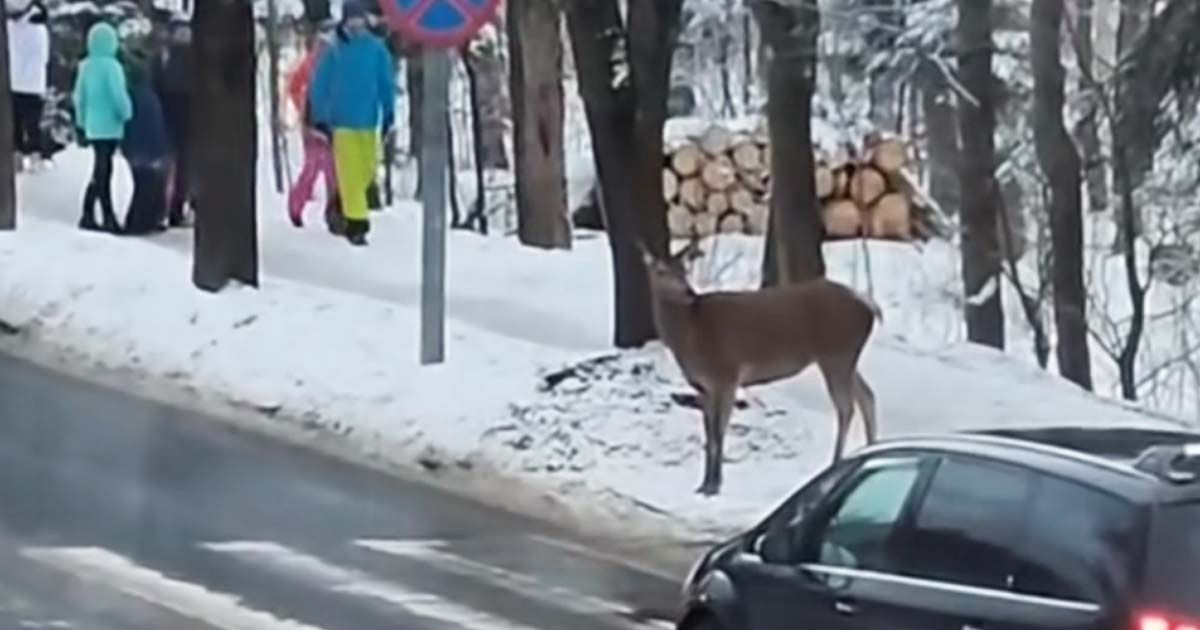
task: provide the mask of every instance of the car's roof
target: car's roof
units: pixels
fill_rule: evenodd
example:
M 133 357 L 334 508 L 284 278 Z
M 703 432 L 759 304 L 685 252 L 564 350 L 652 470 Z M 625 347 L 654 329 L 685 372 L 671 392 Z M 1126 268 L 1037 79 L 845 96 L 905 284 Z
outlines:
M 1051 427 L 1047 428 L 975 431 L 889 440 L 864 449 L 863 453 L 899 449 L 919 449 L 966 454 L 1009 462 L 1052 475 L 1063 477 L 1113 493 L 1135 503 L 1200 498 L 1200 483 L 1174 484 L 1134 467 L 1134 461 L 1150 447 L 1200 443 L 1200 433 L 1176 431 L 1112 428 Z

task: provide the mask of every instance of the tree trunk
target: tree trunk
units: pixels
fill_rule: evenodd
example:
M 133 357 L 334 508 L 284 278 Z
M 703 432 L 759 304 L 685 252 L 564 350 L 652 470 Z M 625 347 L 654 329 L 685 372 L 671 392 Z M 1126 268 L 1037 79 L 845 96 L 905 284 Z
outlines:
M 513 144 L 515 160 L 518 236 L 522 244 L 538 247 L 570 249 L 572 242 L 571 225 L 567 205 L 564 141 L 564 97 L 562 85 L 562 49 L 559 10 L 555 0 L 509 0 L 507 25 L 509 30 L 510 70 L 510 90 L 513 112 Z
M 486 200 L 485 169 L 481 157 L 484 151 L 483 144 L 483 128 L 478 79 L 473 65 L 469 60 L 471 53 L 469 45 L 461 48 L 460 55 L 467 76 L 471 116 L 472 144 L 476 195 L 470 210 L 463 222 L 463 228 L 470 230 L 477 230 L 480 234 L 487 235 L 488 227 L 486 212 Z
M 667 251 L 666 209 L 662 194 L 662 131 L 666 119 L 670 68 L 679 28 L 682 0 L 629 3 L 627 28 L 623 27 L 618 0 L 574 0 L 566 5 L 568 27 L 589 128 L 600 187 L 600 197 L 613 256 L 615 299 L 615 345 L 625 348 L 639 346 L 657 337 L 652 317 L 647 275 L 638 250 L 639 241 L 659 256 Z
M 421 155 L 422 137 L 421 113 L 423 108 L 423 54 L 420 46 L 413 44 L 407 48 L 406 53 L 405 74 L 409 104 L 408 116 L 409 138 L 409 155 L 416 159 Z M 421 186 L 418 172 L 418 178 L 413 198 L 420 198 Z
M 269 96 L 273 174 L 276 192 L 281 194 L 285 193 L 284 168 L 285 152 L 284 147 L 282 114 L 281 113 L 281 92 L 279 80 L 280 70 L 280 45 L 277 0 L 267 0 L 266 30 L 269 64 Z
M 198 3 L 194 16 L 196 64 L 196 105 L 191 123 L 194 137 L 206 139 L 195 146 L 197 164 L 196 211 L 193 282 L 199 289 L 218 292 L 232 279 L 253 286 L 258 285 L 258 267 L 255 193 L 256 149 L 254 23 L 250 3 L 226 0 Z
M 825 275 L 825 266 L 822 251 L 823 230 L 815 188 L 813 148 L 811 133 L 811 109 L 816 73 L 817 36 L 820 30 L 819 10 L 815 0 L 804 0 L 799 7 L 786 7 L 769 0 L 758 0 L 751 5 L 764 41 L 770 47 L 770 59 L 767 70 L 768 96 L 767 113 L 772 150 L 770 216 L 763 266 L 763 286 L 797 282 Z
M 8 96 L 11 92 L 9 69 L 10 65 L 7 26 L 7 8 L 5 2 L 0 2 L 0 230 L 14 230 L 16 225 L 15 157 L 13 108 L 12 99 Z
M 472 52 L 467 59 L 474 67 L 481 97 L 481 107 L 483 152 L 480 157 L 486 169 L 506 169 L 510 167 L 505 141 L 509 132 L 509 121 L 512 117 L 512 110 L 509 100 L 509 86 L 506 81 L 507 67 L 497 43 L 499 38 L 482 43 L 471 44 Z M 539 0 L 549 4 L 551 0 Z
M 723 10 L 724 15 L 723 19 L 728 28 L 721 29 L 718 38 L 718 63 L 721 82 L 722 103 L 721 108 L 721 116 L 727 118 L 734 116 L 736 110 L 734 104 L 730 64 L 733 39 L 732 35 L 733 29 L 728 27 L 734 25 L 734 6 L 732 0 L 725 0 Z
M 1200 53 L 1196 32 L 1200 32 L 1200 3 L 1186 0 L 1171 0 L 1164 5 L 1144 0 L 1123 0 L 1120 24 L 1118 30 L 1118 52 L 1121 61 L 1116 91 L 1115 120 L 1112 124 L 1114 147 L 1122 147 L 1132 190 L 1138 190 L 1154 166 L 1154 155 L 1166 134 L 1176 127 L 1171 117 L 1163 116 L 1164 104 L 1174 89 L 1186 93 L 1197 78 L 1195 59 Z M 1142 233 L 1142 218 L 1139 211 L 1132 218 L 1136 236 Z M 1117 245 L 1121 250 L 1126 239 L 1119 234 Z M 1118 217 L 1118 230 L 1123 229 L 1124 221 Z M 1119 177 L 1114 161 L 1114 181 Z
M 897 0 L 864 0 L 864 8 L 868 13 L 868 26 L 865 37 L 868 56 L 895 48 L 896 36 L 903 26 L 903 13 L 897 5 Z M 871 69 L 869 79 L 869 116 L 872 123 L 877 129 L 896 129 L 898 118 L 898 87 L 895 75 L 885 67 Z
M 1076 127 L 1076 136 L 1083 155 L 1083 165 L 1086 176 L 1090 212 L 1102 212 L 1108 208 L 1108 187 L 1102 147 L 1099 136 L 1099 107 L 1097 99 L 1101 98 L 1087 79 L 1081 78 L 1078 90 L 1084 97 L 1080 119 Z M 1077 38 L 1077 61 L 1085 77 L 1094 76 L 1094 0 L 1078 0 Z
M 1086 307 L 1087 294 L 1083 279 L 1082 177 L 1080 160 L 1064 122 L 1064 71 L 1061 64 L 1059 35 L 1064 12 L 1061 0 L 1033 0 L 1031 12 L 1031 52 L 1034 81 L 1034 127 L 1037 156 L 1050 188 L 1053 290 L 1059 371 L 1066 378 L 1089 390 L 1092 386 Z
M 959 109 L 959 123 L 962 148 L 960 159 L 960 187 L 962 198 L 962 273 L 966 296 L 965 316 L 969 341 L 1003 349 L 1005 344 L 1005 335 L 1000 272 L 1002 259 L 997 231 L 998 219 L 994 134 L 996 119 L 992 70 L 992 0 L 958 0 L 959 20 L 957 29 L 960 81 L 977 103 L 964 100 Z
M 962 203 L 958 171 L 960 151 L 959 132 L 956 121 L 957 115 L 954 96 L 949 83 L 942 70 L 931 62 L 924 62 L 916 77 L 920 87 L 922 108 L 924 115 L 924 133 L 928 152 L 929 192 L 944 212 L 953 215 L 960 213 Z
M 1117 95 L 1116 120 L 1112 121 L 1114 144 L 1126 145 L 1126 157 L 1134 189 L 1139 188 L 1144 175 L 1151 167 L 1153 157 L 1154 115 L 1160 99 L 1153 94 L 1141 94 L 1137 92 L 1138 80 L 1130 74 L 1140 48 L 1139 41 L 1148 26 L 1151 0 L 1120 0 L 1120 10 L 1117 35 Z
M 750 113 L 752 93 L 752 84 L 756 76 L 753 67 L 753 19 L 749 12 L 744 12 L 742 16 L 742 63 L 743 67 L 742 76 L 742 114 Z

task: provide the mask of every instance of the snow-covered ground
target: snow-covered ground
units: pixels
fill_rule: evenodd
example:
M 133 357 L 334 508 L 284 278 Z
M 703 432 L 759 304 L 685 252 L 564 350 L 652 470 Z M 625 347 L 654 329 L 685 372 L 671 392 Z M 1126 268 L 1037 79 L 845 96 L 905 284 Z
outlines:
M 260 230 L 264 277 L 262 290 L 236 288 L 211 296 L 190 287 L 190 232 L 174 232 L 145 240 L 80 233 L 73 227 L 88 157 L 73 149 L 51 171 L 24 176 L 20 183 L 20 230 L 0 235 L 0 320 L 20 330 L 0 343 L 45 349 L 80 368 L 119 369 L 171 389 L 231 402 L 316 439 L 337 440 L 367 457 L 419 470 L 516 482 L 553 505 L 553 519 L 572 514 L 598 531 L 682 539 L 708 538 L 749 524 L 829 460 L 832 450 L 832 409 L 815 371 L 793 381 L 744 392 L 730 430 L 724 493 L 709 500 L 693 493 L 702 469 L 699 413 L 672 400 L 688 390 L 662 346 L 619 355 L 608 348 L 611 318 L 608 250 L 602 236 L 582 233 L 571 253 L 521 249 L 513 239 L 454 232 L 450 236 L 448 362 L 435 368 L 417 365 L 419 208 L 407 201 L 375 217 L 371 247 L 357 250 L 325 233 L 314 208 L 310 227 L 297 231 L 287 223 L 280 198 L 268 189 L 260 193 Z M 847 243 L 827 247 L 831 275 L 870 293 L 885 311 L 885 321 L 866 353 L 864 372 L 879 394 L 882 434 L 889 437 L 967 428 L 1056 424 L 1161 426 L 1165 420 L 1083 392 L 1011 355 L 961 344 L 956 255 L 949 246 Z M 693 274 L 703 287 L 752 287 L 760 251 L 754 238 L 730 237 L 711 243 Z M 117 185 L 119 205 L 128 197 L 129 186 L 123 175 Z M 851 445 L 861 443 L 856 424 Z

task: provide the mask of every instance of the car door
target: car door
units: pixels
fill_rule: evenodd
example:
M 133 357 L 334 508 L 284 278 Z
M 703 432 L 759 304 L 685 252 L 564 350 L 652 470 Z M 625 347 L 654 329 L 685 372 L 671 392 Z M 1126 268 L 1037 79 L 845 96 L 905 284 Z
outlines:
M 1010 548 L 1018 535 L 1030 494 L 1032 475 L 1023 469 L 972 457 L 949 455 L 940 457 L 926 484 L 869 562 L 847 562 L 823 554 L 806 567 L 837 591 L 835 603 L 844 619 L 842 627 L 863 630 L 969 630 L 981 627 L 980 608 L 995 601 L 988 597 L 1005 592 L 1012 578 L 1013 557 Z M 811 544 L 826 548 L 838 535 L 833 527 L 817 534 Z
M 768 554 L 766 559 L 732 563 L 728 570 L 732 582 L 742 601 L 747 630 L 777 630 L 781 628 L 820 628 L 824 630 L 848 630 L 853 628 L 854 599 L 847 597 L 843 580 L 831 579 L 829 572 L 808 570 L 805 531 L 816 526 L 823 531 L 822 545 L 814 547 L 813 558 L 823 557 L 831 567 L 851 567 L 862 570 L 878 569 L 888 538 L 904 513 L 924 473 L 921 457 L 912 455 L 890 456 L 881 455 L 869 458 L 802 522 L 795 523 L 787 535 L 796 542 L 783 557 L 776 558 Z
M 989 630 L 1097 630 L 1128 626 L 1136 611 L 1131 609 L 1136 577 L 1142 564 L 1143 533 L 1148 526 L 1146 509 L 1110 493 L 1066 479 L 1039 474 L 1024 533 L 1014 548 L 1017 561 L 1013 574 L 1012 599 Z

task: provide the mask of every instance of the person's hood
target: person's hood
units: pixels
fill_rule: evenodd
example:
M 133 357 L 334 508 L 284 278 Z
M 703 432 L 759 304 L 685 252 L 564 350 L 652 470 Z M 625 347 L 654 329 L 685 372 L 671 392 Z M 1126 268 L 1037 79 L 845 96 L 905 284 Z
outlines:
M 101 22 L 96 24 L 89 30 L 87 43 L 88 57 L 98 57 L 115 58 L 119 48 L 119 37 L 116 30 L 109 24 Z

